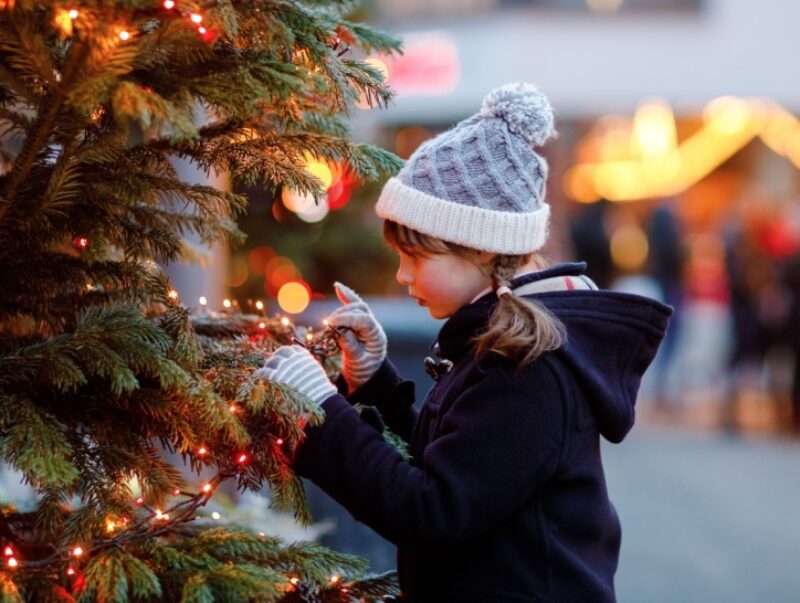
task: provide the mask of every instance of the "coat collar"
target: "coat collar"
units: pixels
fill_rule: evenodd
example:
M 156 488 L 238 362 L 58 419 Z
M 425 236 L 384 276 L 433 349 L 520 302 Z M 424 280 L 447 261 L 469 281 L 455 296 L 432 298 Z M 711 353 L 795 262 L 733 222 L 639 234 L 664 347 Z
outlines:
M 430 349 L 435 356 L 455 361 L 466 353 L 471 347 L 470 340 L 475 333 L 485 325 L 497 300 L 496 295 L 492 292 L 488 292 L 474 301 L 462 307 L 446 321 L 440 330 L 437 339 L 431 344 Z M 515 277 L 511 282 L 512 289 L 540 280 L 558 276 L 580 276 L 586 271 L 586 262 L 558 264 L 543 270 Z

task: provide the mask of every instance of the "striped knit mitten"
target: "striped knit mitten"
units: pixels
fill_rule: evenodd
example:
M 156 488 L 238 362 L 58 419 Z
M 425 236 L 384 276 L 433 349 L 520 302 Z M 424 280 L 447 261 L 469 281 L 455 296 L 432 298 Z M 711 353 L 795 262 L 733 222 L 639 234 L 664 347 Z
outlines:
M 308 398 L 316 405 L 320 405 L 331 396 L 338 393 L 336 388 L 328 379 L 324 370 L 311 354 L 303 347 L 295 345 L 280 347 L 267 359 L 263 367 L 253 372 L 253 377 L 266 379 L 289 386 Z
M 342 350 L 342 373 L 351 393 L 367 382 L 377 370 L 387 355 L 387 341 L 385 333 L 368 306 L 353 290 L 336 281 L 334 287 L 338 298 L 345 305 L 335 310 L 328 318 L 329 324 L 340 329 L 339 344 Z

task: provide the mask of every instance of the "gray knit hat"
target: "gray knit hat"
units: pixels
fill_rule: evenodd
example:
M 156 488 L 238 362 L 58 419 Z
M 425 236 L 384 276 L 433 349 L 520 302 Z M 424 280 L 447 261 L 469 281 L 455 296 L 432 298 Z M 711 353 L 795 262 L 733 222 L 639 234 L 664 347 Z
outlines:
M 549 206 L 545 201 L 545 188 L 548 172 L 547 161 L 532 149 L 533 145 L 540 146 L 555 135 L 553 111 L 546 97 L 529 83 L 511 83 L 494 90 L 486 96 L 478 113 L 458 123 L 455 127 L 424 143 L 413 153 L 397 176 L 390 179 L 383 188 L 375 209 L 380 218 L 391 220 L 428 235 L 475 249 L 506 254 L 524 254 L 541 248 L 548 237 Z

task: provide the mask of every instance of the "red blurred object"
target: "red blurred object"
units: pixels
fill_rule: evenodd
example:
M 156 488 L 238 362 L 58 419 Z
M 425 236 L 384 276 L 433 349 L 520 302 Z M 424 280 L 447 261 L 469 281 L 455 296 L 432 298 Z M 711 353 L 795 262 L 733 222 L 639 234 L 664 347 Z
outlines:
M 200 34 L 202 39 L 207 43 L 213 43 L 217 36 L 216 32 L 201 26 L 197 29 Z
M 688 298 L 707 301 L 725 305 L 729 304 L 729 285 L 724 265 L 718 262 L 700 258 L 690 262 L 685 272 L 685 291 Z
M 800 251 L 800 236 L 790 224 L 784 221 L 775 220 L 765 226 L 759 234 L 759 245 L 764 251 L 777 260 L 786 259 L 795 255 Z
M 416 95 L 443 95 L 453 91 L 460 79 L 460 59 L 457 44 L 450 35 L 439 31 L 435 32 L 405 35 L 403 54 L 395 57 L 379 57 L 386 63 L 389 72 L 387 81 L 400 97 Z
M 84 589 L 86 584 L 85 575 L 82 571 L 77 576 L 73 584 L 72 589 L 72 594 L 77 594 L 81 593 Z
M 333 211 L 340 209 L 346 205 L 350 199 L 352 193 L 352 189 L 348 183 L 347 184 L 343 178 L 339 180 L 327 190 L 329 209 Z

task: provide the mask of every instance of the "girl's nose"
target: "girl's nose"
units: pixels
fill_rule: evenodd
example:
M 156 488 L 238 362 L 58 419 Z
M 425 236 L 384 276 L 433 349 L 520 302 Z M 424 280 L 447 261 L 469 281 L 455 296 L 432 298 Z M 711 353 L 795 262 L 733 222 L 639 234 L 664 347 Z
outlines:
M 401 285 L 407 286 L 411 284 L 410 276 L 408 272 L 402 268 L 402 264 L 396 274 L 396 278 L 397 282 Z
M 413 283 L 413 276 L 406 262 L 401 258 L 398 270 L 397 269 L 396 278 L 397 282 L 402 285 L 407 286 Z

